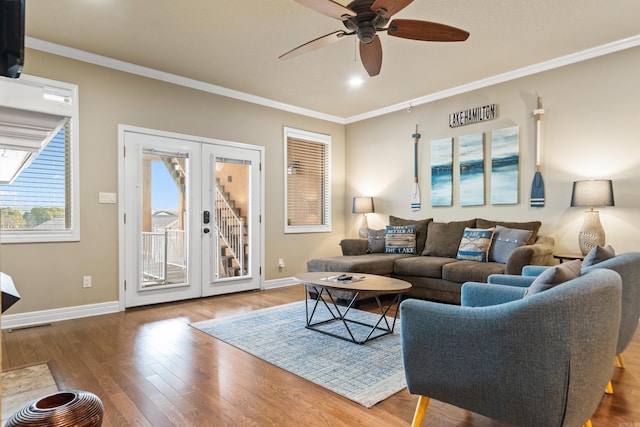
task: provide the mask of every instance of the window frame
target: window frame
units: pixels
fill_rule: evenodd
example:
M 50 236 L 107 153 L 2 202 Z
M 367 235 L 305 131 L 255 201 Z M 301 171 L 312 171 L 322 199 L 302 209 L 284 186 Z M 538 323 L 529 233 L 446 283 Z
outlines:
M 309 233 L 332 232 L 332 193 L 331 186 L 332 182 L 331 177 L 331 146 L 332 139 L 330 135 L 307 131 L 288 127 L 284 127 L 284 137 L 283 141 L 284 163 L 283 171 L 284 181 L 284 234 L 297 233 Z M 324 167 L 325 178 L 324 199 L 325 208 L 324 211 L 325 216 L 322 224 L 306 225 L 289 225 L 289 221 L 288 196 L 289 192 L 288 185 L 288 138 L 324 144 L 326 148 L 326 159 Z
M 79 120 L 78 85 L 22 74 L 18 80 L 0 79 L 0 87 L 3 93 L 7 93 L 6 98 L 0 98 L 0 105 L 21 110 L 47 112 L 69 117 L 69 127 L 70 161 L 66 173 L 69 181 L 70 220 L 70 228 L 62 230 L 0 230 L 0 244 L 21 243 L 39 243 L 80 241 L 80 198 L 79 175 Z M 3 206 L 0 198 L 0 208 Z

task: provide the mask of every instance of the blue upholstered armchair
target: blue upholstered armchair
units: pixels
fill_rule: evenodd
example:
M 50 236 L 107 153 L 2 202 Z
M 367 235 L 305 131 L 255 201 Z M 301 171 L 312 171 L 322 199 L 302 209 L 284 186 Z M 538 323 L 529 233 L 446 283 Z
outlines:
M 413 425 L 419 427 L 430 397 L 486 416 L 522 426 L 580 426 L 587 422 L 595 411 L 612 372 L 620 318 L 621 294 L 621 280 L 619 274 L 610 270 L 598 269 L 543 292 L 496 305 L 470 307 L 450 305 L 418 300 L 405 300 L 401 305 L 401 337 L 407 387 L 410 393 L 420 395 Z M 494 286 L 508 292 L 516 288 L 507 286 Z
M 605 268 L 615 271 L 620 274 L 622 281 L 622 296 L 621 319 L 616 350 L 616 357 L 619 367 L 624 368 L 624 360 L 622 354 L 631 341 L 639 324 L 640 314 L 640 252 L 627 252 L 589 266 L 582 266 L 582 274 L 597 268 Z M 523 270 L 522 276 L 504 275 L 491 275 L 488 280 L 490 284 L 507 285 L 519 288 L 506 291 L 515 297 L 524 295 L 524 287 L 529 286 L 538 275 L 550 267 L 536 266 L 526 266 Z M 508 298 L 505 293 L 486 292 L 487 285 L 483 284 L 473 285 L 469 284 L 466 291 L 466 299 L 472 298 L 477 302 L 486 298 L 490 300 L 482 302 L 483 306 L 501 296 L 499 298 Z M 612 385 L 608 384 L 607 393 L 613 393 Z M 471 305 L 470 301 L 464 301 L 464 295 L 462 305 Z

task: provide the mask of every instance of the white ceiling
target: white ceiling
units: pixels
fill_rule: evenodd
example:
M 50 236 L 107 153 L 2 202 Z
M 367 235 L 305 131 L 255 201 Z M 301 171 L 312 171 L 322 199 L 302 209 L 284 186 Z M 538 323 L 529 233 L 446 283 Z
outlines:
M 461 43 L 432 43 L 395 38 L 382 33 L 383 63 L 380 76 L 368 77 L 356 55 L 355 37 L 350 37 L 326 47 L 286 61 L 279 60 L 278 56 L 307 41 L 343 28 L 342 23 L 290 0 L 31 0 L 26 2 L 26 30 L 29 46 L 45 41 L 160 71 L 347 120 L 395 105 L 400 105 L 451 89 L 515 71 L 584 51 L 598 52 L 611 45 L 627 47 L 640 45 L 640 0 L 417 0 L 393 17 L 439 22 L 470 31 L 469 40 Z M 347 81 L 354 76 L 362 76 L 365 81 L 360 88 L 351 88 Z M 336 0 L 345 6 L 346 0 Z

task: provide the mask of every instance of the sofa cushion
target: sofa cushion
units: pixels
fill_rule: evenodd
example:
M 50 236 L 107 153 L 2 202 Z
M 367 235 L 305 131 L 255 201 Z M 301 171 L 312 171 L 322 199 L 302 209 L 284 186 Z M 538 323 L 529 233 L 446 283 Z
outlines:
M 432 218 L 425 219 L 421 220 L 417 220 L 405 219 L 389 215 L 389 225 L 395 226 L 398 225 L 416 225 L 416 253 L 421 254 L 424 249 L 427 236 L 427 229 L 428 225 L 432 220 Z
M 450 258 L 423 256 L 418 257 L 408 257 L 397 260 L 394 265 L 394 275 L 415 276 L 435 278 L 442 279 L 442 267 L 457 260 Z
M 410 254 L 416 254 L 416 234 L 415 236 L 416 225 L 412 225 L 392 226 L 390 225 L 386 227 L 385 246 L 384 252 L 387 254 L 399 253 Z
M 545 270 L 539 275 L 535 279 L 527 289 L 524 295 L 529 296 L 552 288 L 562 283 L 580 276 L 582 261 L 580 260 L 575 260 L 569 262 L 563 263 Z
M 385 249 L 385 241 L 386 229 L 375 230 L 371 229 L 367 229 L 368 231 L 368 240 L 367 253 L 384 253 Z
M 491 245 L 495 228 L 484 229 L 472 228 L 466 227 L 463 233 L 456 257 L 459 260 L 468 260 L 482 262 L 487 262 L 488 258 L 489 249 Z
M 505 265 L 511 253 L 515 248 L 525 245 L 533 232 L 530 230 L 507 228 L 497 224 L 489 252 L 489 261 L 504 263 Z
M 525 244 L 530 245 L 535 243 L 541 225 L 540 221 L 519 222 L 501 221 L 495 221 L 478 218 L 476 221 L 476 227 L 481 228 L 485 228 L 494 227 L 498 225 L 508 228 L 515 229 L 529 230 L 533 232 Z
M 422 255 L 455 258 L 459 247 L 465 227 L 475 227 L 476 219 L 464 221 L 456 221 L 447 223 L 431 222 L 428 225 L 427 237 L 424 252 L 423 250 Z
M 307 261 L 307 271 L 338 272 L 369 273 L 369 274 L 388 275 L 393 272 L 394 265 L 394 261 L 400 258 L 414 256 L 405 254 L 364 254 L 366 255 L 344 256 L 340 256 L 312 259 Z
M 596 246 L 589 251 L 583 260 L 582 267 L 588 267 L 611 258 L 615 257 L 615 252 L 611 245 L 607 245 L 606 247 Z
M 490 262 L 481 263 L 476 261 L 463 260 L 445 264 L 442 269 L 442 279 L 448 280 L 453 282 L 462 283 L 471 281 L 476 282 L 487 282 L 488 276 L 492 274 L 503 274 L 505 270 L 505 264 Z

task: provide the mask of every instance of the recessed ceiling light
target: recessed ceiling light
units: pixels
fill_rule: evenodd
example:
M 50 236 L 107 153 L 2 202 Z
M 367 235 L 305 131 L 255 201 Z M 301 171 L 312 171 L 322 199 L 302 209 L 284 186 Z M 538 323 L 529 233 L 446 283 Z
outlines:
M 352 87 L 357 87 L 361 86 L 364 82 L 364 80 L 362 77 L 358 76 L 354 77 L 352 77 L 349 81 L 349 85 Z

